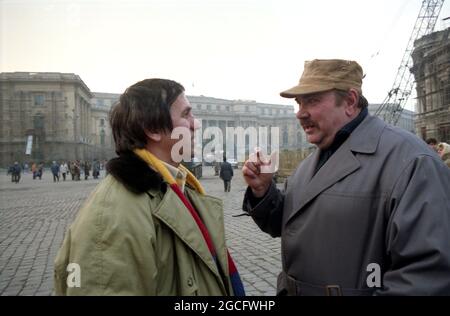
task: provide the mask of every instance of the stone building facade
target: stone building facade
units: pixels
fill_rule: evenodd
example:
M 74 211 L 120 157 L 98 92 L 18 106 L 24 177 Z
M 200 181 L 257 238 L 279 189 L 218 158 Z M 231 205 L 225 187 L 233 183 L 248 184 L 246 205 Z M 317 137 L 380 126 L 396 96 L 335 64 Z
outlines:
M 415 125 L 416 113 L 407 109 L 403 109 L 398 121 L 396 125 L 397 126 L 406 130 L 414 134 L 416 134 Z M 376 112 L 381 105 L 382 104 L 369 104 L 368 110 L 371 115 L 375 115 Z M 385 110 L 383 110 L 380 115 L 379 117 L 382 119 Z M 389 109 L 389 107 L 386 108 Z
M 75 160 L 109 159 L 115 156 L 113 139 L 109 122 L 109 113 L 112 106 L 118 101 L 120 94 L 91 92 L 78 75 L 61 73 L 37 73 L 15 72 L 15 73 L 0 73 L 0 165 L 4 167 L 15 161 L 28 162 L 34 161 Z M 272 127 L 277 128 L 279 150 L 292 150 L 311 148 L 295 115 L 294 106 L 262 103 L 249 100 L 231 100 L 202 96 L 188 96 L 194 115 L 202 122 L 201 143 L 202 149 L 214 138 L 205 134 L 206 127 L 218 127 L 221 131 L 224 149 L 230 152 L 229 140 L 232 139 L 234 158 L 238 158 L 238 152 L 249 154 L 250 149 L 250 135 L 244 133 L 243 143 L 239 143 L 237 130 L 240 126 L 246 133 L 252 129 L 258 133 L 258 137 L 265 136 L 268 151 L 272 150 Z M 400 127 L 413 132 L 414 113 L 405 109 L 399 122 Z M 32 136 L 32 146 L 30 155 L 25 154 L 28 136 Z M 369 111 L 374 112 L 379 105 L 374 104 L 369 106 Z M 267 134 L 259 135 L 260 129 L 266 127 Z M 233 132 L 227 135 L 227 128 Z
M 202 125 L 203 147 L 211 140 L 204 132 L 207 127 L 217 127 L 221 130 L 223 139 L 224 150 L 234 154 L 233 158 L 237 159 L 237 152 L 242 152 L 246 155 L 254 149 L 249 148 L 251 135 L 245 134 L 240 144 L 238 138 L 237 128 L 240 127 L 247 132 L 256 131 L 258 135 L 258 145 L 261 145 L 259 137 L 264 138 L 267 144 L 267 149 L 270 153 L 272 142 L 272 128 L 277 128 L 278 138 L 278 147 L 280 150 L 287 149 L 299 149 L 310 145 L 306 143 L 304 134 L 295 116 L 294 110 L 293 106 L 274 104 L 259 103 L 255 101 L 243 100 L 230 100 L 201 96 L 187 96 L 192 106 L 195 117 L 201 121 Z M 260 134 L 260 127 L 267 127 L 267 134 Z M 234 144 L 234 148 L 230 150 L 231 144 Z M 277 137 L 275 133 L 273 137 Z
M 418 136 L 425 139 L 433 137 L 440 141 L 450 143 L 450 28 L 441 31 L 432 33 L 421 38 L 415 42 L 415 48 L 412 54 L 413 60 L 413 67 L 411 70 L 415 77 L 418 100 L 416 112 L 417 112 L 416 129 Z
M 76 160 L 108 159 L 114 156 L 114 144 L 108 118 L 110 109 L 119 98 L 120 94 L 92 92 L 77 74 L 59 73 L 45 73 L 13 72 L 15 73 L 0 73 L 0 165 L 4 167 L 16 161 L 26 162 L 37 161 L 49 162 L 53 160 Z M 309 146 L 295 116 L 293 106 L 259 103 L 255 101 L 220 99 L 202 96 L 188 96 L 193 108 L 193 113 L 202 123 L 202 132 L 208 127 L 220 127 L 226 144 L 227 127 L 248 129 L 253 127 L 259 132 L 259 127 L 267 127 L 268 150 L 271 150 L 271 127 L 278 127 L 278 141 L 280 149 L 297 149 Z M 26 155 L 27 139 L 32 136 L 31 151 Z M 234 151 L 242 150 L 236 139 Z M 248 134 L 245 139 L 247 143 L 245 151 L 249 151 Z M 204 146 L 209 139 L 203 139 Z
M 93 92 L 93 97 L 91 100 L 91 132 L 92 156 L 97 159 L 107 159 L 115 156 L 114 146 L 114 142 L 109 122 L 109 113 L 112 106 L 118 101 L 120 94 L 107 93 Z
M 82 159 L 89 157 L 92 139 L 91 138 L 90 122 L 92 117 L 91 106 L 92 93 L 82 80 L 76 74 L 54 73 L 40 73 L 14 72 L 14 73 L 0 73 L 0 166 L 6 166 L 17 160 L 21 162 Z M 32 145 L 30 154 L 26 155 L 27 140 L 31 135 Z

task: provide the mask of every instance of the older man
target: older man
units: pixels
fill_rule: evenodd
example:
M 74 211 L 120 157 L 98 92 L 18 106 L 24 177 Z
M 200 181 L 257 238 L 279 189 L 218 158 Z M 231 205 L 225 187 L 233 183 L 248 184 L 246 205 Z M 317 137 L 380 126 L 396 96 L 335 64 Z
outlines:
M 127 89 L 111 112 L 110 123 L 119 157 L 111 160 L 108 164 L 109 175 L 102 181 L 79 212 L 75 221 L 69 230 L 55 262 L 55 291 L 60 295 L 245 295 L 239 275 L 226 247 L 222 204 L 220 200 L 206 195 L 202 187 L 195 177 L 179 163 L 171 150 L 179 140 L 172 138 L 172 131 L 176 128 L 185 129 L 187 145 L 193 137 L 195 121 L 189 102 L 184 93 L 184 88 L 177 82 L 161 79 L 147 79 L 133 85 Z
M 298 85 L 280 94 L 284 97 L 295 99 L 300 107 L 297 116 L 309 142 L 316 145 L 317 149 L 299 165 L 296 171 L 288 178 L 282 191 L 277 189 L 270 174 L 261 172 L 262 160 L 254 158 L 246 162 L 242 170 L 248 186 L 243 206 L 263 231 L 282 239 L 282 271 L 278 279 L 278 295 L 450 295 L 450 190 L 450 172 L 435 153 L 421 140 L 412 134 L 387 124 L 367 112 L 367 101 L 362 94 L 363 70 L 356 62 L 343 60 L 314 60 L 306 63 Z

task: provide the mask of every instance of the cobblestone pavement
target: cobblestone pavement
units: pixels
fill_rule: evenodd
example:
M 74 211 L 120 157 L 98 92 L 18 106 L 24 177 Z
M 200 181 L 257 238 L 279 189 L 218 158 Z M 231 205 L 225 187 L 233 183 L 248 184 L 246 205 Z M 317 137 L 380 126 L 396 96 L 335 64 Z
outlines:
M 32 180 L 31 174 L 22 175 L 21 182 L 15 185 L 3 171 L 0 175 L 0 296 L 18 295 L 51 295 L 53 286 L 53 261 L 62 242 L 66 230 L 73 220 L 81 205 L 100 180 L 69 181 L 54 183 L 48 170 L 41 180 Z M 274 239 L 260 231 L 252 219 L 246 216 L 236 217 L 231 216 L 241 213 L 242 199 L 245 187 L 240 170 L 236 170 L 229 193 L 223 192 L 223 183 L 213 172 L 212 167 L 204 167 L 201 181 L 208 194 L 223 198 L 224 204 L 225 222 L 228 246 L 243 280 L 247 295 L 275 295 L 276 277 L 281 268 L 279 238 Z

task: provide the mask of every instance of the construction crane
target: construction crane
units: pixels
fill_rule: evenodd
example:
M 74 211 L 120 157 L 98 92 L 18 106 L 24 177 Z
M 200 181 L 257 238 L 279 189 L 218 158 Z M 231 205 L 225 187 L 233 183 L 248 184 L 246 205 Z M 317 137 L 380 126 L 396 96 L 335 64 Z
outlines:
M 424 0 L 408 43 L 398 70 L 393 86 L 380 106 L 375 113 L 375 115 L 381 118 L 386 122 L 393 125 L 396 125 L 400 117 L 404 107 L 413 89 L 414 79 L 410 70 L 413 66 L 412 53 L 414 46 L 414 42 L 418 39 L 433 32 L 437 20 L 444 2 L 444 0 Z

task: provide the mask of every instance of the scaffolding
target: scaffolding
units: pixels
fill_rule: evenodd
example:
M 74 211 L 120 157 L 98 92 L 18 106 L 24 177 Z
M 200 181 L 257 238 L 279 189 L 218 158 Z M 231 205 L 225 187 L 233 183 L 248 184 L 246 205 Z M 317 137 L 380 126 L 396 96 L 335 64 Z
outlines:
M 378 109 L 374 114 L 380 117 L 386 122 L 391 124 L 396 125 L 399 119 L 404 107 L 408 100 L 413 89 L 414 79 L 410 70 L 413 66 L 412 53 L 414 46 L 414 42 L 418 39 L 432 32 L 434 28 L 444 2 L 444 0 L 424 0 L 411 35 L 410 37 L 397 73 L 393 86 Z

